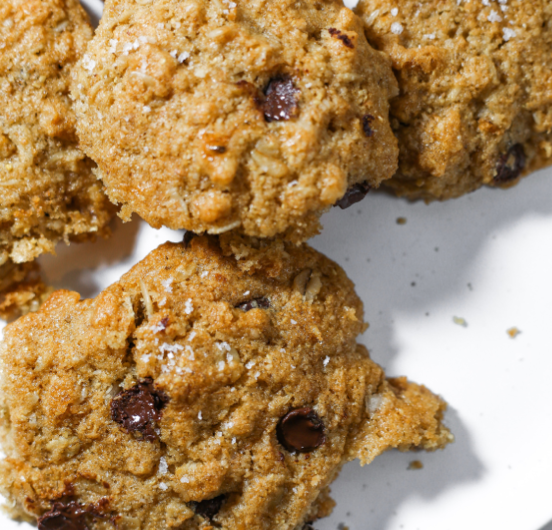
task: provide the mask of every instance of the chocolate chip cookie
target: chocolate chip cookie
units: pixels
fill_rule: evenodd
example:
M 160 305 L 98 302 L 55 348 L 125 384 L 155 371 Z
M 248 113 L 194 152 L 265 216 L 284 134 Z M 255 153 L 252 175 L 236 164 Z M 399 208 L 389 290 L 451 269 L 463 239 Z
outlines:
M 253 242 L 227 235 L 195 237 L 181 244 L 164 244 L 96 298 L 81 300 L 76 292 L 56 291 L 39 310 L 7 326 L 1 350 L 3 396 L 0 431 L 6 457 L 0 464 L 0 489 L 13 503 L 14 514 L 38 519 L 39 529 L 195 529 L 201 528 L 298 530 L 332 510 L 327 488 L 345 462 L 358 457 L 365 464 L 389 447 L 434 449 L 442 447 L 453 438 L 441 422 L 445 403 L 423 387 L 400 378 L 388 380 L 355 338 L 365 329 L 362 305 L 341 268 L 309 247 L 267 241 Z
M 399 195 L 430 200 L 458 197 L 483 185 L 506 187 L 516 184 L 523 175 L 550 164 L 552 155 L 552 54 L 552 5 L 547 0 L 486 0 L 482 1 L 444 0 L 417 1 L 361 0 L 356 12 L 364 19 L 368 41 L 390 56 L 399 82 L 400 94 L 391 104 L 392 126 L 399 140 L 400 156 L 398 175 L 386 183 Z
M 320 214 L 339 201 L 341 207 L 352 204 L 395 173 L 399 151 L 388 121 L 389 99 L 397 89 L 388 58 L 368 45 L 359 19 L 339 1 L 285 2 L 278 0 L 256 0 L 247 2 L 194 0 L 157 0 L 153 2 L 114 0 L 107 4 L 100 25 L 79 67 L 73 88 L 79 122 L 78 129 L 84 151 L 98 163 L 100 175 L 112 200 L 123 205 L 123 219 L 136 212 L 153 226 L 217 234 L 234 229 L 251 236 L 270 237 L 280 233 L 297 242 L 317 232 Z
M 103 186 L 93 174 L 94 163 L 79 150 L 75 127 L 75 119 L 69 94 L 70 74 L 92 36 L 92 31 L 84 11 L 77 0 L 2 0 L 0 7 L 0 266 L 10 261 L 17 263 L 30 261 L 43 252 L 52 252 L 57 241 L 79 240 L 105 234 L 114 209 L 102 191 Z

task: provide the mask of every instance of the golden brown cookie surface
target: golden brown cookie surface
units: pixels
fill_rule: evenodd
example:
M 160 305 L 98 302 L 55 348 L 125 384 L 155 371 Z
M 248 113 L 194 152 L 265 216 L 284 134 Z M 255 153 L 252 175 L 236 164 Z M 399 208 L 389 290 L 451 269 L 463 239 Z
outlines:
M 1 436 L 7 457 L 0 465 L 1 490 L 25 513 L 40 518 L 41 524 L 65 517 L 83 520 L 93 528 L 108 528 L 112 519 L 121 530 L 170 528 L 281 529 L 297 529 L 332 510 L 327 489 L 344 462 L 359 457 L 365 464 L 389 447 L 437 449 L 452 439 L 441 423 L 445 403 L 423 387 L 401 380 L 385 380 L 383 372 L 354 340 L 364 328 L 361 304 L 350 281 L 336 264 L 306 246 L 262 242 L 254 248 L 221 236 L 222 241 L 199 236 L 184 244 L 164 244 L 95 299 L 81 300 L 76 292 L 55 292 L 39 311 L 7 326 L 1 351 L 4 400 L 2 408 Z M 238 262 L 229 249 L 241 249 Z
M 220 233 L 232 229 L 263 238 L 280 233 L 299 241 L 318 231 L 318 216 L 341 199 L 349 188 L 362 184 L 361 196 L 371 187 L 376 187 L 395 172 L 398 152 L 388 121 L 388 98 L 397 92 L 388 59 L 371 48 L 365 40 L 360 20 L 337 0 L 303 1 L 257 0 L 250 2 L 191 0 L 159 0 L 153 3 L 116 0 L 107 3 L 99 28 L 78 71 L 73 90 L 79 119 L 78 130 L 85 150 L 97 163 L 111 199 L 122 203 L 124 216 L 135 210 L 154 227 L 184 228 L 198 232 Z
M 400 96 L 393 100 L 391 108 L 392 126 L 399 139 L 400 157 L 398 173 L 388 184 L 398 195 L 429 200 L 457 197 L 485 185 L 508 187 L 518 182 L 520 176 L 549 164 L 552 156 L 552 138 L 549 132 L 552 126 L 552 6 L 545 0 L 528 1 L 522 0 L 477 1 L 437 0 L 429 1 L 407 0 L 395 3 L 384 0 L 362 0 L 356 10 L 366 23 L 366 34 L 372 44 L 390 55 L 400 85 Z
M 103 187 L 92 173 L 93 163 L 78 149 L 74 116 L 69 95 L 70 72 L 85 49 L 92 32 L 83 9 L 76 0 L 3 0 L 0 4 L 0 200 L 0 265 L 9 259 L 18 263 L 32 260 L 44 251 L 52 251 L 58 241 L 78 240 L 106 233 L 108 224 L 114 209 L 102 192 Z

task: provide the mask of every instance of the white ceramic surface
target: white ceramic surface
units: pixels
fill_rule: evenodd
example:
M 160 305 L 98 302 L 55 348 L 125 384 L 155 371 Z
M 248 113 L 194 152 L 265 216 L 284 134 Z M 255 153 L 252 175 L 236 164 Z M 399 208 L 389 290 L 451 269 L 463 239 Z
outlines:
M 347 211 L 335 209 L 323 218 L 324 232 L 312 244 L 342 265 L 355 282 L 364 301 L 370 328 L 361 339 L 391 376 L 405 374 L 443 395 L 451 405 L 446 420 L 456 435 L 456 444 L 435 454 L 389 452 L 364 469 L 353 462 L 345 467 L 332 489 L 338 504 L 332 517 L 315 524 L 318 530 L 335 530 L 346 527 L 352 530 L 552 530 L 552 503 L 549 499 L 552 481 L 552 404 L 550 384 L 552 377 L 552 170 L 538 172 L 510 191 L 487 189 L 445 204 L 412 204 L 381 194 L 373 194 Z M 57 257 L 41 257 L 48 279 L 56 286 L 78 290 L 85 297 L 92 296 L 114 281 L 161 242 L 181 239 L 182 233 L 164 229 L 156 231 L 137 219 L 129 224 L 116 223 L 114 238 L 94 244 L 60 246 Z M 0 514 L 0 530 L 20 528 Z M 408 463 L 417 458 L 424 464 L 423 470 L 408 470 Z M 100 0 L 87 0 L 88 7 L 99 15 Z M 522 332 L 513 340 L 505 331 L 514 325 Z M 454 316 L 466 319 L 467 328 L 453 323 Z M 397 217 L 406 217 L 407 223 L 399 226 Z

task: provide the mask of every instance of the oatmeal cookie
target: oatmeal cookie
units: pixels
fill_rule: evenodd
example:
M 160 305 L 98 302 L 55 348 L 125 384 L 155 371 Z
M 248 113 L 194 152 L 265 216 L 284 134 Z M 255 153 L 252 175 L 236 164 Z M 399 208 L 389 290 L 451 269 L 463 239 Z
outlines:
M 73 90 L 78 117 L 78 129 L 83 148 L 97 163 L 111 200 L 123 204 L 123 219 L 135 211 L 153 226 L 217 234 L 233 229 L 262 238 L 280 233 L 297 242 L 317 232 L 321 213 L 338 202 L 343 207 L 360 199 L 396 171 L 399 150 L 388 121 L 389 99 L 397 91 L 389 60 L 367 44 L 360 20 L 338 0 L 303 1 L 255 0 L 246 2 L 194 0 L 157 0 L 153 2 L 114 0 L 107 4 L 98 30 L 78 68 Z
M 113 213 L 113 207 L 102 191 L 103 186 L 92 173 L 94 163 L 79 150 L 75 127 L 75 119 L 69 94 L 70 73 L 92 36 L 92 31 L 84 11 L 77 0 L 1 0 L 0 5 L 0 184 L 2 192 L 0 196 L 0 266 L 10 261 L 17 263 L 31 261 L 43 252 L 52 252 L 56 243 L 61 240 L 79 240 L 107 232 L 107 225 Z
M 9 259 L 4 265 L 0 266 L 0 318 L 7 320 L 11 320 L 23 314 L 38 310 L 40 306 L 47 298 L 51 293 L 54 290 L 43 281 L 40 266 L 35 262 L 27 262 L 16 264 Z
M 400 94 L 391 104 L 392 126 L 399 140 L 399 171 L 387 184 L 399 195 L 427 200 L 455 198 L 484 185 L 506 187 L 516 184 L 523 175 L 550 164 L 552 155 L 552 54 L 552 4 L 545 0 L 463 0 L 405 0 L 395 3 L 388 0 L 361 0 L 356 12 L 364 19 L 368 41 L 390 56 L 399 82 Z
M 364 330 L 362 305 L 342 269 L 307 246 L 261 242 L 250 247 L 225 235 L 197 237 L 183 244 L 164 244 L 95 299 L 80 300 L 77 292 L 54 292 L 38 312 L 23 317 L 6 328 L 1 351 L 3 384 L 0 431 L 6 457 L 0 464 L 0 490 L 14 503 L 16 514 L 37 518 L 41 529 L 61 528 L 63 522 L 71 521 L 71 528 L 118 529 L 296 529 L 332 511 L 327 488 L 345 462 L 359 457 L 366 464 L 388 447 L 438 449 L 451 440 L 450 432 L 441 424 L 445 403 L 426 389 L 403 379 L 386 380 L 382 369 L 371 360 L 365 348 L 356 344 L 356 337 Z

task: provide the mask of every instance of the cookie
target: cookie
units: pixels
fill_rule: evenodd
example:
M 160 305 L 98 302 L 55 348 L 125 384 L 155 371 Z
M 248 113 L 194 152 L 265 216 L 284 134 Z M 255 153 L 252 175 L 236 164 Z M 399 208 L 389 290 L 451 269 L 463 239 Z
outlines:
M 52 252 L 58 241 L 76 241 L 108 233 L 107 225 L 115 211 L 102 190 L 103 186 L 93 174 L 94 163 L 79 150 L 75 127 L 75 118 L 69 94 L 71 72 L 92 36 L 92 31 L 84 11 L 77 0 L 3 0 L 0 4 L 0 183 L 2 192 L 0 198 L 0 266 L 10 261 L 20 263 L 32 260 L 44 252 Z
M 21 315 L 37 310 L 51 293 L 53 289 L 43 281 L 39 265 L 35 262 L 27 262 L 16 264 L 9 259 L 4 265 L 0 266 L 0 318 L 7 320 L 12 320 Z
M 7 326 L 1 348 L 2 374 L 1 440 L 7 456 L 0 464 L 1 491 L 14 505 L 14 514 L 38 519 L 39 529 L 67 528 L 122 529 L 302 529 L 304 524 L 332 511 L 327 488 L 345 462 L 359 457 L 364 464 L 390 447 L 434 449 L 442 447 L 453 438 L 441 422 L 446 403 L 423 387 L 402 379 L 388 379 L 355 339 L 365 328 L 362 305 L 345 273 L 335 264 L 307 246 L 238 240 L 226 235 L 197 237 L 181 244 L 164 244 L 96 298 L 81 300 L 77 292 L 55 291 L 40 309 Z
M 361 199 L 367 192 L 395 173 L 399 151 L 388 121 L 388 99 L 397 92 L 389 60 L 367 44 L 360 20 L 337 0 L 314 2 L 259 0 L 248 2 L 193 0 L 158 0 L 154 2 L 115 0 L 107 4 L 97 32 L 79 66 L 73 88 L 78 118 L 78 129 L 84 151 L 99 164 L 98 172 L 112 200 L 123 205 L 122 214 L 126 220 L 135 211 L 151 225 L 218 234 L 234 229 L 256 237 L 269 237 L 279 234 L 298 242 L 317 232 L 320 214 L 339 201 L 342 208 Z
M 406 0 L 396 3 L 386 0 L 361 0 L 356 12 L 364 19 L 368 41 L 391 57 L 400 88 L 400 94 L 391 104 L 392 126 L 399 140 L 400 156 L 398 173 L 387 184 L 397 195 L 428 200 L 457 197 L 483 186 L 511 187 L 525 174 L 550 164 L 552 155 L 552 55 L 552 4 L 544 0 L 505 0 L 491 1 L 432 0 L 428 1 Z

